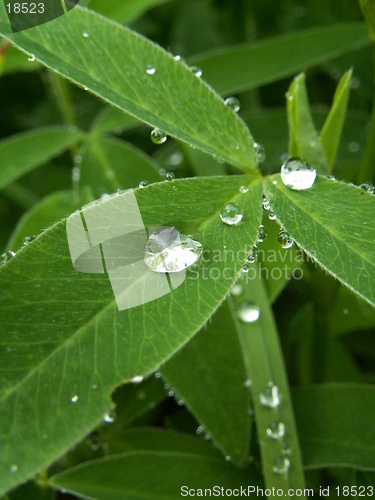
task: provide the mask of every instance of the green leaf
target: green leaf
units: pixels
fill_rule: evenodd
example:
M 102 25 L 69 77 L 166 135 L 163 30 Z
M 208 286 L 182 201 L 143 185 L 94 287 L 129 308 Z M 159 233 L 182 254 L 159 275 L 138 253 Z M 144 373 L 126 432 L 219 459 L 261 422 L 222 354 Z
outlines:
M 359 0 L 360 5 L 367 24 L 368 29 L 370 37 L 373 43 L 374 41 L 375 43 L 375 8 L 374 3 L 370 0 Z
M 113 405 L 109 396 L 114 387 L 137 376 L 145 376 L 154 371 L 185 343 L 202 327 L 224 299 L 241 270 L 247 256 L 246 249 L 255 242 L 261 217 L 262 187 L 258 175 L 216 178 L 197 178 L 159 183 L 134 191 L 145 227 L 158 226 L 176 221 L 188 221 L 202 232 L 206 258 L 188 272 L 185 280 L 178 288 L 160 298 L 131 309 L 119 311 L 107 275 L 79 273 L 74 269 L 68 247 L 65 221 L 58 223 L 21 250 L 6 264 L 0 268 L 0 337 L 2 341 L 0 353 L 0 414 L 0 442 L 3 452 L 0 456 L 0 494 L 46 467 L 96 426 Z M 105 211 L 134 194 L 128 192 L 85 209 L 85 218 L 90 213 L 99 226 Z M 230 201 L 236 201 L 243 214 L 243 221 L 235 226 L 225 225 L 219 218 L 220 209 Z M 203 279 L 203 275 L 213 267 L 217 268 L 218 278 Z M 241 194 L 239 189 L 242 184 L 249 185 L 249 193 Z M 213 262 L 213 250 L 220 253 L 220 262 Z M 9 464 L 18 466 L 17 473 L 10 473 Z M 106 217 L 103 228 L 104 238 L 109 225 Z M 206 201 L 202 205 L 202 192 Z
M 244 488 L 247 493 L 247 485 L 256 486 L 261 484 L 257 472 L 238 469 L 231 465 L 217 459 L 185 453 L 154 451 L 134 451 L 113 456 L 87 463 L 51 478 L 50 484 L 61 489 L 86 497 L 103 500 L 115 500 L 147 498 L 152 498 L 156 500 L 174 500 L 180 497 L 182 492 L 191 489 L 204 492 L 205 488 L 224 488 L 224 492 L 227 488 Z
M 92 127 L 92 131 L 98 133 L 120 133 L 131 129 L 140 126 L 141 122 L 128 114 L 119 109 L 112 106 L 106 106 L 97 116 L 94 122 Z
M 28 172 L 47 162 L 54 157 L 59 155 L 79 142 L 82 137 L 82 132 L 73 130 L 67 127 L 59 126 L 54 127 L 43 128 L 20 134 L 5 139 L 0 142 L 0 188 L 4 187 Z
M 375 283 L 373 278 L 375 273 L 374 255 L 375 247 L 375 227 L 373 223 L 373 218 L 375 211 L 375 197 L 355 186 L 318 177 L 314 184 L 310 189 L 303 191 L 294 191 L 286 187 L 281 180 L 279 174 L 265 179 L 265 191 L 271 207 L 286 230 L 300 247 L 327 271 L 371 304 L 375 306 Z
M 196 149 L 186 146 L 184 149 L 185 154 L 189 160 L 192 169 L 194 174 L 198 176 L 206 176 L 225 175 L 226 170 L 224 165 L 219 163 L 216 159 L 207 155 Z
M 141 181 L 146 180 L 151 183 L 162 180 L 159 171 L 160 167 L 151 157 L 129 144 L 123 141 L 118 139 L 93 136 L 83 147 L 82 155 L 80 184 L 90 186 L 93 190 L 95 197 L 99 197 L 105 194 L 113 193 L 120 188 L 132 188 L 137 187 Z
M 300 73 L 293 81 L 289 88 L 287 95 L 287 106 L 289 130 L 289 153 L 291 157 L 302 157 L 309 161 L 320 173 L 327 173 L 329 169 L 327 161 L 322 144 L 314 125 L 310 110 L 305 83 L 305 75 Z
M 212 445 L 200 438 L 159 428 L 133 428 L 124 430 L 121 434 L 117 433 L 109 441 L 110 451 L 118 453 L 141 450 L 180 452 L 189 453 L 193 455 L 204 455 L 208 457 L 220 459 L 220 454 Z
M 115 20 L 124 24 L 130 24 L 140 17 L 148 10 L 158 5 L 168 2 L 169 0 L 107 0 L 104 2 L 101 0 L 91 0 L 89 4 L 90 9 L 92 9 L 107 17 Z
M 184 402 L 185 406 L 190 409 L 204 429 L 226 456 L 230 456 L 235 463 L 243 464 L 247 458 L 250 438 L 249 393 L 245 386 L 246 374 L 241 348 L 228 304 L 226 301 L 211 319 L 209 325 L 195 336 L 189 343 L 162 367 L 161 373 L 171 387 Z
M 221 94 L 226 95 L 258 87 L 265 84 L 285 78 L 305 69 L 332 59 L 348 51 L 355 50 L 370 44 L 364 23 L 353 23 L 326 27 L 313 28 L 296 34 L 279 36 L 272 39 L 246 45 L 221 49 L 193 58 L 191 62 L 202 68 L 205 80 Z
M 250 275 L 248 271 L 237 283 L 243 287 L 242 293 L 230 300 L 234 320 L 242 347 L 251 390 L 262 463 L 262 467 L 265 484 L 267 488 L 281 489 L 286 496 L 289 489 L 304 488 L 304 477 L 294 416 L 284 362 L 275 323 L 261 275 L 256 272 Z M 240 311 L 251 306 L 258 308 L 258 318 L 253 317 L 251 321 L 244 320 Z M 284 435 L 274 439 L 269 436 L 269 428 L 279 423 L 284 425 Z M 286 469 L 285 473 L 276 474 L 274 468 L 283 460 L 290 461 L 290 468 Z M 276 392 L 275 398 L 268 398 L 273 406 L 265 405 L 261 397 L 271 390 L 270 384 Z M 290 460 L 287 453 L 289 449 Z
M 215 155 L 245 170 L 255 170 L 257 165 L 253 139 L 244 123 L 203 80 L 197 77 L 184 63 L 174 60 L 172 55 L 143 37 L 93 12 L 77 6 L 66 15 L 44 25 L 9 36 L 14 44 L 23 50 L 33 54 L 37 60 L 74 82 L 89 89 L 96 95 L 144 122 L 161 130 L 210 154 Z M 9 35 L 9 26 L 6 15 L 5 7 L 0 5 L 1 34 Z M 152 67 L 154 74 L 147 73 Z
M 47 228 L 57 221 L 68 216 L 73 212 L 93 199 L 92 195 L 87 190 L 80 197 L 69 191 L 56 192 L 45 198 L 38 203 L 23 215 L 13 232 L 7 246 L 10 250 L 19 248 L 22 244 L 26 236 L 30 236 L 38 234 L 43 230 Z
M 0 76 L 17 72 L 23 72 L 34 71 L 40 68 L 39 64 L 35 62 L 32 64 L 28 59 L 28 55 L 18 50 L 14 47 L 8 42 L 0 42 Z
M 344 74 L 340 81 L 335 93 L 333 103 L 330 112 L 321 131 L 320 138 L 328 163 L 330 172 L 332 171 L 340 141 L 348 104 L 351 84 L 352 70 L 350 70 Z
M 293 399 L 301 444 L 305 468 L 342 467 L 352 467 L 371 470 L 375 470 L 375 432 L 373 423 L 375 419 L 375 386 L 360 384 L 327 384 L 297 388 L 293 390 Z

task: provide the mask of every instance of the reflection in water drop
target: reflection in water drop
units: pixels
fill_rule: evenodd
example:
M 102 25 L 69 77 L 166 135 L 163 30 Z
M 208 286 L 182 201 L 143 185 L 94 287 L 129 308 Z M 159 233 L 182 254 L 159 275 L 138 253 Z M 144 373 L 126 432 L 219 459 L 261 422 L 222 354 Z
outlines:
M 307 161 L 302 158 L 294 157 L 289 159 L 282 165 L 281 170 L 281 178 L 285 186 L 286 186 L 294 190 L 305 190 L 311 188 L 315 181 L 316 177 L 316 171 Z
M 203 251 L 202 236 L 196 229 L 186 224 L 178 223 L 171 227 L 161 227 L 151 234 L 147 242 L 144 261 L 149 268 L 153 271 L 161 273 L 170 273 L 179 272 L 187 268 L 197 262 Z

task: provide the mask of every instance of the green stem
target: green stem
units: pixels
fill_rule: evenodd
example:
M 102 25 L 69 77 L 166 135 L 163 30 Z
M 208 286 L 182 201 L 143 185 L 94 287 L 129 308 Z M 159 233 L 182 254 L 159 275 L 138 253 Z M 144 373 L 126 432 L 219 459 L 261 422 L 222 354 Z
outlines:
M 274 319 L 263 283 L 258 275 L 246 285 L 246 275 L 239 282 L 244 288 L 241 300 L 259 307 L 260 311 L 259 319 L 251 323 L 244 323 L 238 317 L 240 304 L 229 299 L 238 330 L 250 382 L 263 470 L 266 488 L 282 489 L 285 495 L 288 496 L 288 489 L 304 488 L 305 483 L 296 427 L 285 366 Z M 280 401 L 272 407 L 264 404 L 264 397 L 269 390 L 277 391 Z M 269 436 L 270 426 L 280 423 L 279 432 L 285 425 L 285 436 L 281 431 L 278 440 Z M 269 388 L 272 383 L 273 389 Z M 281 470 L 285 466 L 284 472 Z M 261 398 L 263 394 L 263 403 Z
M 365 153 L 364 158 L 359 170 L 358 174 L 357 183 L 361 184 L 365 182 L 373 182 L 374 180 L 375 151 L 375 95 L 374 97 L 373 106 L 370 127 L 367 139 Z
M 2 189 L 2 192 L 5 196 L 13 201 L 23 208 L 27 210 L 34 206 L 40 199 L 33 193 L 23 186 L 15 182 L 8 185 Z
M 50 75 L 52 88 L 60 111 L 65 123 L 75 126 L 77 125 L 74 113 L 74 108 L 72 104 L 68 87 L 66 80 L 61 77 L 57 74 L 51 71 Z

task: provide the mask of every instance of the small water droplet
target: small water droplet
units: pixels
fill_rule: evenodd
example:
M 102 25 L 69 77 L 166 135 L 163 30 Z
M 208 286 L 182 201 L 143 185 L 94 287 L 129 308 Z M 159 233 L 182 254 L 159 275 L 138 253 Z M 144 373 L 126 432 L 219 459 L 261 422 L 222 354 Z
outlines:
M 28 61 L 30 62 L 34 62 L 35 60 L 35 56 L 36 55 L 32 54 L 28 57 Z
M 225 101 L 224 100 L 225 104 L 235 112 L 237 113 L 240 109 L 240 101 L 235 97 L 228 97 Z
M 263 199 L 263 208 L 264 210 L 269 211 L 270 209 L 270 205 L 269 201 L 265 196 Z
M 139 188 L 143 188 L 149 185 L 149 182 L 146 180 L 144 180 L 139 183 Z
M 223 207 L 220 213 L 220 217 L 222 221 L 226 224 L 231 225 L 236 225 L 242 220 L 243 216 L 238 205 L 234 203 L 229 203 Z
M 247 186 L 243 185 L 242 185 L 239 190 L 240 192 L 240 193 L 244 194 L 248 192 L 249 190 L 249 188 Z
M 225 459 L 227 462 L 231 461 L 231 458 L 228 454 L 226 457 L 225 455 Z
M 168 393 L 168 397 L 173 397 L 175 395 L 174 391 L 169 391 Z
M 74 166 L 72 170 L 72 181 L 76 183 L 80 181 L 81 171 L 81 170 L 79 166 Z
M 288 458 L 282 456 L 276 458 L 273 463 L 273 471 L 278 474 L 286 474 L 288 471 L 290 466 L 290 462 Z
M 1 255 L 1 259 L 0 263 L 1 265 L 6 263 L 16 255 L 15 253 L 11 251 L 7 251 Z
M 326 179 L 334 181 L 336 181 L 336 178 L 332 175 L 326 175 L 326 177 L 325 175 Z
M 244 273 L 248 273 L 249 271 L 249 266 L 246 264 L 244 264 L 242 268 L 242 272 Z
M 241 296 L 243 292 L 243 288 L 240 284 L 236 283 L 235 283 L 232 288 L 230 294 L 234 297 L 239 297 Z
M 356 89 L 359 88 L 360 84 L 360 79 L 356 77 L 353 77 L 351 81 L 350 86 L 352 89 Z
M 168 158 L 168 164 L 175 167 L 179 166 L 183 161 L 184 157 L 182 153 L 179 151 L 174 151 Z
M 10 470 L 11 473 L 16 473 L 18 470 L 18 466 L 16 464 L 12 464 L 14 465 L 11 465 Z
M 73 403 L 75 403 L 79 400 L 79 396 L 78 395 L 74 395 L 71 399 L 72 404 Z
M 266 387 L 264 391 L 260 393 L 260 400 L 263 405 L 272 408 L 276 408 L 279 404 L 280 402 L 278 386 L 271 384 Z
M 120 187 L 119 187 L 116 192 L 117 192 L 118 195 L 121 195 L 125 193 L 126 191 L 124 188 Z
M 159 175 L 163 177 L 166 175 L 166 170 L 164 168 L 160 168 L 159 171 Z
M 136 376 L 135 376 L 130 380 L 130 384 L 131 383 L 137 384 L 142 382 L 144 377 L 140 375 Z
M 196 430 L 196 434 L 199 435 L 203 434 L 204 432 L 204 427 L 202 426 L 198 426 Z
M 161 374 L 158 372 L 155 373 L 155 378 L 159 379 L 160 377 L 161 379 Z
M 362 184 L 361 183 L 360 188 L 364 191 L 369 193 L 373 193 L 374 192 L 374 188 L 373 184 L 369 182 L 366 182 Z
M 272 212 L 270 212 L 269 215 L 269 220 L 273 220 L 272 221 L 277 219 L 277 216 Z
M 193 66 L 190 68 L 194 75 L 199 78 L 200 77 L 202 76 L 203 72 L 200 68 L 196 66 Z
M 343 314 L 346 315 L 349 313 L 349 309 L 345 308 L 344 310 L 343 308 Z
M 36 239 L 36 236 L 35 235 L 29 236 L 29 235 L 25 237 L 23 241 L 23 245 L 27 245 L 28 244 Z
M 148 65 L 146 70 L 147 74 L 151 75 L 155 74 L 156 70 L 153 66 L 149 65 Z
M 104 415 L 104 419 L 105 423 L 111 424 L 114 423 L 115 417 L 113 413 L 114 412 L 109 412 Z
M 271 438 L 276 440 L 277 439 L 281 439 L 285 434 L 285 426 L 283 422 L 274 422 L 270 424 L 270 425 L 267 429 L 267 435 Z
M 266 156 L 265 152 L 265 148 L 260 144 L 258 143 L 254 143 L 255 152 L 258 163 L 261 163 L 265 161 Z
M 206 433 L 204 437 L 205 441 L 210 441 L 211 439 L 211 438 L 210 434 Z
M 157 128 L 156 128 L 152 130 L 151 135 L 151 139 L 154 144 L 160 145 L 166 142 L 167 138 L 166 134 L 161 130 Z
M 170 182 L 171 182 L 175 180 L 175 174 L 172 172 L 167 172 L 165 175 L 165 181 Z
M 180 55 L 175 55 L 174 58 L 175 61 L 181 61 L 182 59 Z
M 93 384 L 91 388 L 93 389 L 91 390 L 97 390 L 98 386 L 97 384 Z
M 292 157 L 283 164 L 281 168 L 281 178 L 285 186 L 286 186 L 294 190 L 305 190 L 311 188 L 315 181 L 316 177 L 316 171 L 307 161 L 302 158 L 296 157 Z
M 252 386 L 252 383 L 250 379 L 248 379 L 244 382 L 243 386 L 244 384 L 244 387 L 249 388 Z
M 281 230 L 283 231 L 280 231 L 277 237 L 277 240 L 281 245 L 283 249 L 287 249 L 292 247 L 294 243 L 293 240 L 289 234 L 285 230 Z
M 146 245 L 146 249 L 144 261 L 151 271 L 162 273 L 170 273 L 179 272 L 189 267 L 198 261 L 203 251 L 202 236 L 196 229 L 187 224 L 178 223 L 174 226 L 170 227 L 160 227 L 150 235 Z
M 262 242 L 267 238 L 268 234 L 267 230 L 264 225 L 260 225 L 258 233 L 257 241 L 261 243 Z
M 260 314 L 260 310 L 258 306 L 245 302 L 239 306 L 237 313 L 238 317 L 243 323 L 247 323 L 247 324 L 256 322 L 259 318 Z
M 255 263 L 257 259 L 259 252 L 259 250 L 257 246 L 255 244 L 251 251 L 247 259 L 247 262 L 251 264 Z
M 88 32 L 84 31 L 86 32 L 83 32 L 83 36 L 84 38 L 88 38 L 89 36 Z

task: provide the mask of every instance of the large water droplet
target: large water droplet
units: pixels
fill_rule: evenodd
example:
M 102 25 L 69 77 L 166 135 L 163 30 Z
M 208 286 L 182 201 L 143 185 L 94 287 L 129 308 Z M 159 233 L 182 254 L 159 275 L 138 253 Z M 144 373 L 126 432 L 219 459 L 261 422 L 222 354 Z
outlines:
M 246 324 L 252 323 L 257 321 L 260 315 L 260 310 L 258 306 L 245 302 L 239 306 L 237 313 L 238 317 L 243 323 L 248 323 Z
M 283 249 L 287 249 L 292 247 L 294 243 L 293 240 L 290 235 L 286 231 L 282 230 L 283 231 L 280 231 L 277 237 L 277 240 L 281 245 Z
M 316 177 L 316 171 L 307 161 L 302 158 L 294 157 L 289 159 L 282 165 L 281 170 L 281 178 L 285 186 L 286 186 L 294 190 L 303 190 L 311 188 L 315 181 Z
M 261 403 L 265 406 L 272 408 L 276 408 L 279 404 L 280 402 L 278 386 L 271 384 L 266 387 L 264 391 L 259 394 L 261 395 L 259 395 Z
M 277 439 L 281 439 L 285 434 L 285 426 L 283 422 L 274 422 L 270 424 L 270 425 L 267 429 L 267 435 L 271 438 L 276 440 Z
M 199 78 L 200 77 L 202 76 L 203 72 L 200 68 L 196 66 L 193 66 L 190 68 L 194 75 Z
M 242 220 L 243 216 L 238 205 L 234 203 L 229 203 L 223 207 L 220 213 L 220 217 L 223 222 L 229 225 L 236 225 Z
M 147 242 L 145 256 L 144 260 L 147 266 L 153 271 L 161 273 L 168 273 L 179 272 L 187 268 L 197 262 L 203 251 L 202 236 L 197 230 L 186 224 L 179 223 L 171 227 L 161 227 L 151 234 Z
M 260 242 L 262 242 L 267 238 L 268 234 L 267 230 L 264 225 L 260 225 L 258 233 L 257 241 Z
M 273 463 L 273 471 L 278 474 L 286 474 L 288 471 L 290 466 L 290 462 L 288 458 L 281 456 L 275 459 Z
M 258 143 L 254 143 L 255 152 L 257 160 L 260 163 L 264 162 L 266 157 L 265 150 L 265 149 L 262 145 Z
M 151 135 L 151 139 L 154 144 L 160 145 L 166 142 L 167 138 L 166 134 L 161 130 L 157 128 L 156 128 L 152 130 Z
M 240 109 L 240 101 L 235 97 L 228 97 L 224 102 L 229 108 L 233 109 L 233 111 L 237 113 Z

